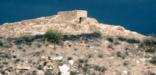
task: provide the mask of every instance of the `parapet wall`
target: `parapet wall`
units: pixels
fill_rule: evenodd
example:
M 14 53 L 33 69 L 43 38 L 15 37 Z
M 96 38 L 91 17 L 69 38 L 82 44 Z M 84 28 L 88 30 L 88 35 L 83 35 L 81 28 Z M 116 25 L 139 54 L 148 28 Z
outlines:
M 67 11 L 59 12 L 56 14 L 59 15 L 61 20 L 65 21 L 63 20 L 68 21 L 69 21 L 80 18 L 81 17 L 87 17 L 87 11 L 83 10 L 75 10 L 71 11 Z

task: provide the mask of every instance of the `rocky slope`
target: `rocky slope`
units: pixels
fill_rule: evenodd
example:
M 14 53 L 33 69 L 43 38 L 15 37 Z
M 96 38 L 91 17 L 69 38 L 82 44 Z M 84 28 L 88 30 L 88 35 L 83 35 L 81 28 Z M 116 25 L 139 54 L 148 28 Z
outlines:
M 70 11 L 62 12 L 58 12 L 57 15 L 52 16 L 48 17 L 42 17 L 37 19 L 27 20 L 19 22 L 13 23 L 5 24 L 0 27 L 0 36 L 3 37 L 17 37 L 23 35 L 29 35 L 44 34 L 45 31 L 50 28 L 61 30 L 63 32 L 67 34 L 75 34 L 90 33 L 97 30 L 101 31 L 102 33 L 106 35 L 117 36 L 123 36 L 131 38 L 141 38 L 141 40 L 144 36 L 135 32 L 130 31 L 120 26 L 104 24 L 100 23 L 99 24 L 97 20 L 93 18 L 87 17 L 87 11 L 75 10 L 77 11 Z
M 156 66 L 150 63 L 151 57 L 156 55 L 155 51 L 156 47 L 156 41 L 154 38 L 148 37 L 138 33 L 128 30 L 121 26 L 111 25 L 99 23 L 96 19 L 87 16 L 87 11 L 81 10 L 75 10 L 71 11 L 67 11 L 59 12 L 56 15 L 34 19 L 28 20 L 12 23 L 6 23 L 0 26 L 0 75 L 156 75 Z M 45 40 L 43 36 L 48 29 L 53 29 L 57 30 L 61 32 L 66 36 L 60 44 L 54 44 L 49 42 Z M 95 32 L 100 32 L 99 36 L 95 36 Z M 149 53 L 148 49 L 152 49 L 153 53 Z M 20 38 L 24 36 L 30 36 L 26 38 Z

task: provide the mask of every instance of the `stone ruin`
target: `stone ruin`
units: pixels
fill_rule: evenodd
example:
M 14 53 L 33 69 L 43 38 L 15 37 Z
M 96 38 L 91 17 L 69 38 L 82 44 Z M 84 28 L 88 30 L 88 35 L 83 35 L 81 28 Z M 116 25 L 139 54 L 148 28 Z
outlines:
M 66 11 L 58 12 L 57 15 L 59 16 L 59 20 L 62 21 L 70 21 L 77 20 L 81 21 L 82 19 L 87 18 L 87 11 L 83 10 L 75 10 L 71 11 Z

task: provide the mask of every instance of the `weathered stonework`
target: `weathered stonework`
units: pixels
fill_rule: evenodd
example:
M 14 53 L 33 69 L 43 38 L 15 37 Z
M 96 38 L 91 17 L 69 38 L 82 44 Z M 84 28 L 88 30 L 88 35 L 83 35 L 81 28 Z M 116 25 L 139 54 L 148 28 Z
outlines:
M 72 11 L 68 11 L 58 12 L 57 15 L 59 15 L 60 19 L 63 21 L 70 21 L 76 19 L 83 18 L 87 18 L 87 11 L 83 10 L 74 10 Z

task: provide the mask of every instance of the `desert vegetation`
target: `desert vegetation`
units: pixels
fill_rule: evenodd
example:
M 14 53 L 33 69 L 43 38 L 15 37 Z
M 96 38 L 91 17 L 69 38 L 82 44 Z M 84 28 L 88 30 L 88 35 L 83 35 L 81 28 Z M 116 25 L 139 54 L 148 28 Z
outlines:
M 150 36 L 146 38 L 141 42 L 140 47 L 141 48 L 146 52 L 151 53 L 155 53 L 156 51 L 156 37 L 154 36 Z
M 99 23 L 96 19 L 87 17 L 87 11 L 68 11 L 60 15 L 59 13 L 53 16 L 36 19 L 28 20 L 15 23 L 9 23 L 5 26 L 0 26 L 0 31 L 1 29 L 0 36 L 0 75 L 150 75 L 155 75 L 156 67 L 155 68 L 156 58 L 155 56 L 156 52 L 156 38 L 153 36 L 145 36 L 141 34 L 128 30 L 122 26 L 118 26 Z M 67 73 L 65 74 L 64 71 Z
M 150 60 L 149 61 L 151 64 L 156 65 L 156 56 L 152 56 Z
M 88 59 L 79 59 L 78 61 L 78 65 L 79 64 L 77 68 L 81 70 L 79 71 L 83 71 L 80 73 L 83 73 L 85 75 L 87 74 L 92 75 L 102 75 L 107 69 L 103 66 L 96 65 L 92 64 L 88 64 Z
M 20 44 L 24 44 L 31 45 L 32 43 L 35 39 L 35 38 L 30 35 L 24 35 L 24 36 L 17 38 L 17 41 L 16 39 L 15 44 L 19 45 Z
M 97 30 L 96 32 L 95 30 L 92 34 L 92 36 L 97 37 L 102 37 L 102 33 L 101 32 Z
M 119 36 L 118 37 L 117 36 L 118 40 L 127 42 L 128 43 L 133 43 L 131 44 L 136 43 L 140 43 L 141 41 L 139 39 L 135 38 L 127 38 Z
M 8 49 L 11 48 L 20 52 L 21 54 L 21 51 L 26 55 L 30 56 L 34 58 L 37 57 L 41 57 L 43 54 L 45 57 L 43 58 L 49 61 L 42 61 L 42 64 L 37 64 L 41 62 L 41 58 L 35 61 L 38 61 L 38 63 L 33 62 L 32 59 L 29 60 L 30 64 L 35 64 L 35 65 L 37 69 L 32 73 L 36 74 L 39 70 L 43 72 L 48 75 L 49 74 L 54 74 L 58 75 L 61 73 L 58 71 L 53 71 L 50 69 L 43 69 L 48 66 L 48 62 L 49 64 L 51 60 L 51 55 L 55 55 L 55 53 L 55 52 L 60 51 L 60 52 L 56 54 L 56 56 L 60 56 L 58 55 L 63 51 L 56 48 L 62 48 L 62 47 L 67 49 L 66 44 L 69 49 L 71 49 L 68 55 L 74 54 L 66 59 L 68 60 L 65 60 L 65 58 L 54 62 L 57 62 L 57 66 L 61 66 L 61 64 L 66 63 L 70 61 L 76 60 L 75 61 L 76 66 L 72 69 L 70 70 L 70 74 L 72 75 L 76 75 L 80 74 L 85 75 L 87 74 L 92 75 L 102 75 L 110 68 L 105 65 L 89 64 L 90 59 L 100 59 L 105 60 L 106 57 L 113 59 L 114 60 L 108 60 L 106 61 L 120 60 L 120 61 L 124 60 L 130 56 L 131 56 L 133 60 L 136 56 L 138 58 L 137 52 L 138 54 L 139 50 L 143 52 L 140 53 L 146 52 L 152 54 L 152 55 L 148 56 L 151 58 L 148 62 L 153 65 L 155 65 L 156 63 L 156 58 L 153 54 L 155 53 L 155 37 L 145 38 L 147 39 L 141 40 L 143 41 L 134 38 L 132 39 L 127 38 L 123 37 L 107 36 L 103 36 L 101 33 L 97 32 L 90 33 L 86 34 L 74 35 L 66 35 L 59 31 L 55 30 L 47 30 L 47 31 L 44 35 L 40 35 L 30 36 L 29 35 L 16 38 L 8 39 L 3 39 L 1 38 L 0 44 L 2 51 L 4 51 L 2 47 L 4 47 L 4 49 Z M 18 64 L 20 63 L 24 63 L 22 58 L 19 58 L 19 56 L 10 54 L 13 52 L 4 53 L 6 52 L 1 52 L 0 55 L 1 59 L 4 59 L 8 61 L 11 59 L 15 59 L 14 63 Z M 102 42 L 107 41 L 109 42 L 107 49 L 109 49 L 114 50 L 114 54 L 110 55 L 105 54 L 105 52 L 103 52 L 102 53 L 103 47 L 100 42 L 102 41 Z M 81 52 L 78 47 L 82 47 L 79 45 L 83 40 L 85 43 L 85 45 Z M 126 60 L 127 61 L 122 62 L 124 67 L 128 66 L 132 63 L 131 62 Z M 10 64 L 10 62 L 6 63 L 6 61 L 1 61 L 3 64 Z M 123 49 L 122 48 L 117 48 L 117 46 L 125 46 Z M 133 46 L 134 44 L 139 46 L 138 49 Z M 1 69 L 3 70 L 1 70 L 3 74 L 6 74 L 5 70 Z M 56 47 L 55 51 L 53 49 L 53 45 L 57 46 Z M 64 43 L 63 47 L 58 43 Z M 121 49 L 123 50 L 119 51 L 115 51 L 115 50 L 119 50 L 117 49 Z M 52 52 L 46 53 L 46 52 L 48 50 Z M 86 53 L 86 56 L 84 57 L 83 53 Z M 10 44 L 14 45 L 12 46 L 8 45 Z M 83 56 L 83 58 L 78 58 L 82 56 Z M 57 67 L 53 69 L 57 70 Z M 155 74 L 152 71 L 151 74 Z M 124 45 L 126 42 L 127 46 Z M 75 59 L 75 57 L 77 58 L 79 59 Z M 79 42 L 78 43 L 78 44 L 75 43 Z M 45 56 L 47 55 L 49 55 L 49 56 Z M 125 48 L 127 47 L 128 49 Z M 34 50 L 29 50 L 32 49 Z M 102 52 L 98 52 L 99 51 L 100 51 Z M 134 51 L 136 52 L 131 52 Z M 139 60 L 141 59 L 136 59 Z M 123 73 L 118 73 L 121 74 Z
M 56 44 L 60 43 L 63 39 L 64 38 L 64 34 L 61 32 L 57 30 L 49 29 L 49 31 L 48 29 L 44 35 L 44 38 L 48 41 Z

